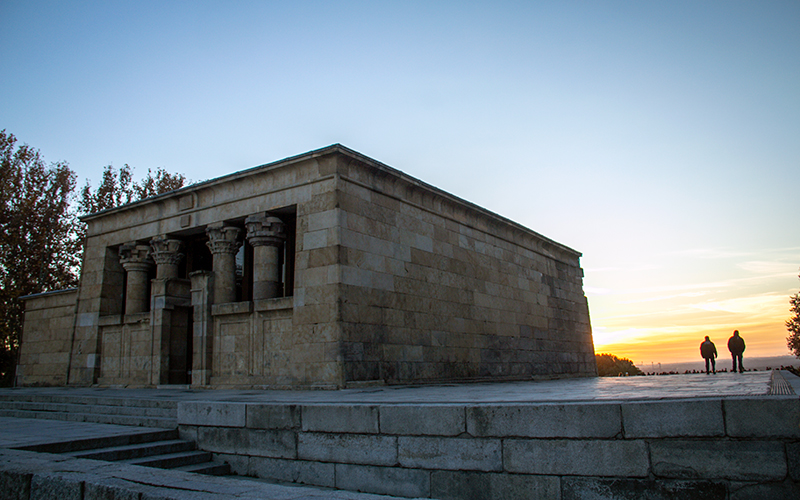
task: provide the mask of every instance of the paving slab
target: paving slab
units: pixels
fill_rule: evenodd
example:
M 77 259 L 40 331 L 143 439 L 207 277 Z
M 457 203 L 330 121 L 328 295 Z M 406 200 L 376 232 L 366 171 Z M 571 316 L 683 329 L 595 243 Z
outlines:
M 135 389 L 99 388 L 26 388 L 0 389 L 0 398 L 13 395 L 91 397 L 128 398 L 146 400 L 243 402 L 311 404 L 478 404 L 556 402 L 599 402 L 695 398 L 757 396 L 768 395 L 771 371 L 754 371 L 745 373 L 691 374 L 653 376 L 573 378 L 560 380 L 408 386 L 382 386 L 334 390 L 274 390 L 256 389 L 234 390 L 212 390 L 181 388 Z M 800 378 L 784 370 L 783 375 L 790 384 L 800 385 Z
M 95 438 L 101 438 L 142 433 L 151 433 L 157 429 L 153 428 L 94 423 L 39 419 L 0 417 L 0 448 L 17 448 L 43 444 L 47 444 Z

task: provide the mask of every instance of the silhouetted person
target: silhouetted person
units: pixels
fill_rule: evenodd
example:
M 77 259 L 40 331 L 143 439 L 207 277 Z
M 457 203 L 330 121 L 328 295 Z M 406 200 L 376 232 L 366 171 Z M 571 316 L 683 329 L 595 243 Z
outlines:
M 732 371 L 735 373 L 737 370 L 737 359 L 738 361 L 738 370 L 741 374 L 744 370 L 742 364 L 743 353 L 745 349 L 745 343 L 743 338 L 739 334 L 738 330 L 735 330 L 732 337 L 728 341 L 728 348 L 731 353 L 733 365 Z
M 705 360 L 705 365 L 706 373 L 709 374 L 709 361 L 714 374 L 716 373 L 715 366 L 715 359 L 717 356 L 717 351 L 714 343 L 710 340 L 709 336 L 706 336 L 704 342 L 701 343 L 700 348 L 701 355 Z

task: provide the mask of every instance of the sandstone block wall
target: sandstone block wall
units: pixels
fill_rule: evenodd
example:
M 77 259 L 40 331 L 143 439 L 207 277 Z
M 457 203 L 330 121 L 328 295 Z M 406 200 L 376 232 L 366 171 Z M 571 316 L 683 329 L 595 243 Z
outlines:
M 377 174 L 360 164 L 353 162 L 340 165 L 339 211 L 328 218 L 341 224 L 342 346 L 346 381 L 382 380 L 390 382 L 492 379 L 521 379 L 597 375 L 587 302 L 583 293 L 580 254 L 498 216 L 408 178 Z
M 66 385 L 70 359 L 70 349 L 75 322 L 77 290 L 65 290 L 36 296 L 26 300 L 24 328 L 16 376 L 18 382 L 23 380 L 29 385 Z
M 252 303 L 237 303 L 223 304 L 213 307 L 213 314 L 215 325 L 214 331 L 211 385 L 217 387 L 248 386 L 289 386 L 292 380 L 290 376 L 293 346 L 292 329 L 293 298 L 289 297 L 279 299 L 263 301 L 257 304 L 254 311 Z
M 102 316 L 99 320 L 100 325 L 101 345 L 101 369 L 98 384 L 105 385 L 145 386 L 149 383 L 152 370 L 153 346 L 153 340 L 150 328 L 150 313 L 139 313 L 134 315 L 121 316 Z
M 705 499 L 795 498 L 800 484 L 800 468 L 796 453 L 800 448 L 800 401 L 795 396 L 642 402 L 545 404 L 355 405 L 318 404 L 304 405 L 187 402 L 178 404 L 178 419 L 181 433 L 197 441 L 200 448 L 215 453 L 218 458 L 229 462 L 236 473 L 282 481 L 401 496 L 442 499 L 506 499 L 550 498 L 560 500 L 599 498 Z M 699 415 L 706 415 L 699 427 Z

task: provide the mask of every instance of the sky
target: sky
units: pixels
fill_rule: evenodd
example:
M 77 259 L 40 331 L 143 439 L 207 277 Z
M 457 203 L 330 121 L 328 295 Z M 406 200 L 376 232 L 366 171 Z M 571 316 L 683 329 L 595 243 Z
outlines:
M 158 167 L 201 181 L 339 143 L 528 227 L 580 252 L 596 349 L 644 364 L 699 360 L 699 344 L 708 334 L 725 357 L 727 339 L 736 328 L 747 341 L 746 357 L 789 355 L 786 344 L 789 297 L 800 289 L 800 7 L 797 1 L 544 1 L 536 2 L 412 1 L 81 1 L 0 0 L 0 127 L 40 151 L 46 162 L 67 161 L 78 176 L 78 186 L 98 184 L 104 166 L 130 164 L 137 178 Z

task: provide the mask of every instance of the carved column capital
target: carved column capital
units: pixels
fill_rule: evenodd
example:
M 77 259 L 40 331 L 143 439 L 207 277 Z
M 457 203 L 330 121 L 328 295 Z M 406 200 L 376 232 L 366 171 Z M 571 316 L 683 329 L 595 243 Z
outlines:
M 120 262 L 126 271 L 148 271 L 153 265 L 153 261 L 151 258 L 151 251 L 150 246 L 138 244 L 135 241 L 121 246 L 119 250 Z
M 153 266 L 150 246 L 138 244 L 135 241 L 121 246 L 119 250 L 120 262 L 126 272 L 127 277 L 125 307 L 125 314 L 134 314 L 148 311 L 148 296 L 147 292 L 148 282 L 148 272 Z
M 151 244 L 153 260 L 160 265 L 175 265 L 179 264 L 184 255 L 179 252 L 182 246 L 182 241 L 177 239 L 171 239 L 162 235 L 152 239 L 150 243 Z
M 286 234 L 285 225 L 278 217 L 272 216 L 266 213 L 261 214 L 251 215 L 244 221 L 247 228 L 247 237 L 249 242 L 253 247 L 266 245 L 279 246 L 286 240 Z
M 230 226 L 225 226 L 221 223 L 207 225 L 206 232 L 209 238 L 207 245 L 212 254 L 236 254 L 243 243 L 238 237 L 241 229 Z

